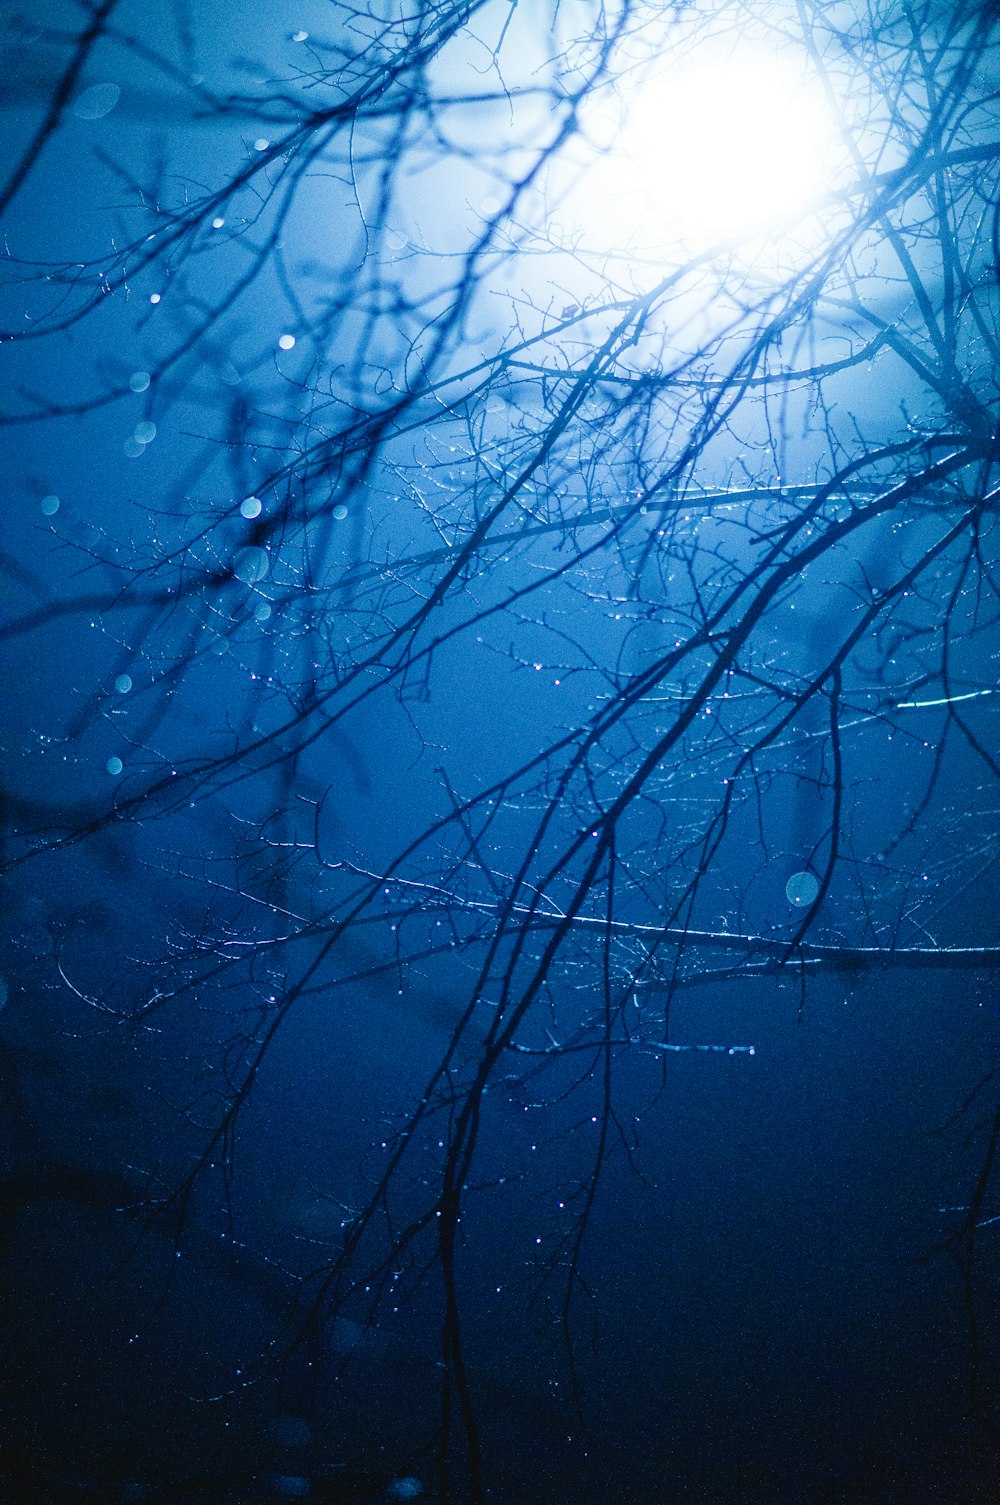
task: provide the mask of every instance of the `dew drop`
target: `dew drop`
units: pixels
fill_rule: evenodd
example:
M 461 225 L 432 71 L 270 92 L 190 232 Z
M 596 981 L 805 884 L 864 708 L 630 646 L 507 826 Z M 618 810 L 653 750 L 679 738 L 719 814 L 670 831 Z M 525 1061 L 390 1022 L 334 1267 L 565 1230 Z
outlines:
M 311 1493 L 311 1480 L 306 1476 L 274 1474 L 268 1476 L 271 1491 L 278 1496 L 286 1498 L 305 1498 Z
M 805 907 L 813 903 L 819 892 L 819 882 L 814 874 L 806 870 L 802 870 L 792 875 L 786 883 L 785 892 L 789 903 L 796 907 Z
M 137 370 L 131 375 L 129 383 L 131 390 L 136 393 L 141 393 L 147 390 L 151 380 L 149 372 L 142 370 Z
M 301 1448 L 307 1446 L 311 1439 L 311 1428 L 306 1420 L 296 1415 L 285 1413 L 276 1417 L 269 1429 L 277 1442 L 284 1447 Z
M 337 521 L 342 521 L 346 519 L 348 515 L 348 508 L 343 504 L 339 504 L 333 508 L 332 516 Z
M 139 444 L 144 446 L 152 442 L 156 435 L 157 430 L 155 422 L 148 420 L 143 420 L 136 424 L 133 435 L 134 438 Z
M 106 763 L 106 770 L 109 775 L 116 777 L 122 773 L 123 769 L 123 762 L 118 756 L 111 756 Z
M 250 546 L 238 551 L 234 559 L 233 573 L 236 578 L 247 584 L 253 584 L 264 578 L 269 572 L 269 559 L 266 550 L 260 547 Z
M 288 332 L 280 336 L 278 340 L 279 348 L 285 351 L 291 350 L 296 345 L 296 337 Z
M 115 688 L 118 693 L 124 695 L 131 691 L 133 684 L 132 677 L 124 672 L 115 679 Z
M 82 92 L 77 98 L 72 107 L 72 111 L 76 118 L 85 121 L 95 121 L 103 118 L 112 112 L 120 99 L 121 91 L 119 86 L 113 83 L 94 84 Z
M 391 1481 L 386 1490 L 389 1499 L 396 1501 L 414 1500 L 424 1493 L 424 1486 L 418 1478 L 411 1476 L 406 1476 Z
M 39 505 L 42 513 L 46 516 L 52 516 L 58 511 L 60 504 L 60 498 L 54 494 L 43 497 Z
M 262 510 L 262 504 L 259 498 L 255 496 L 250 496 L 244 500 L 241 504 L 240 510 L 243 517 L 247 519 L 252 519 L 258 517 Z

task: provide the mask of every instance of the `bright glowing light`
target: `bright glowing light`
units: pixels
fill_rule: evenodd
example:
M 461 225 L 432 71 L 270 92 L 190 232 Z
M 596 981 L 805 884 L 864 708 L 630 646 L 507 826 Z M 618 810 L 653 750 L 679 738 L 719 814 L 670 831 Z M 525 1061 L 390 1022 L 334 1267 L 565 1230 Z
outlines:
M 820 84 L 791 53 L 777 53 L 748 45 L 726 53 L 705 47 L 681 64 L 676 62 L 647 79 L 624 104 L 614 124 L 606 115 L 594 132 L 609 147 L 587 185 L 603 201 L 602 210 L 624 235 L 645 245 L 682 243 L 693 249 L 719 241 L 793 229 L 795 219 L 833 184 L 839 165 L 836 128 Z

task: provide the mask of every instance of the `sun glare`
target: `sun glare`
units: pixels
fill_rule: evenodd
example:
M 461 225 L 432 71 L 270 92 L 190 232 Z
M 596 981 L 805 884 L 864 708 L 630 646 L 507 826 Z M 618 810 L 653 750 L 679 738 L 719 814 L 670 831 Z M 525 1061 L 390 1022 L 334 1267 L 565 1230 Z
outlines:
M 726 54 L 708 53 L 654 74 L 615 113 L 598 121 L 594 134 L 606 149 L 588 179 L 589 204 L 626 239 L 646 247 L 681 244 L 693 249 L 716 241 L 795 232 L 795 220 L 830 187 L 836 171 L 836 129 L 818 80 L 810 78 L 790 56 L 750 47 Z

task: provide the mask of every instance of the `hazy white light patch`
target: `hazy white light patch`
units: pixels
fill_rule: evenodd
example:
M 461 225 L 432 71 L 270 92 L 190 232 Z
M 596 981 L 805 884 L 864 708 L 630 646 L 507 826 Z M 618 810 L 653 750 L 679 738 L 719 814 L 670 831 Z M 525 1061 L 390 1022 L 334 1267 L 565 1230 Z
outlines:
M 43 497 L 39 504 L 41 512 L 46 516 L 53 516 L 59 510 L 60 500 L 57 495 L 51 494 Z
M 250 496 L 244 500 L 241 504 L 240 510 L 243 517 L 247 519 L 253 519 L 259 516 L 262 510 L 262 504 L 259 498 L 255 496 Z
M 260 547 L 251 546 L 239 550 L 235 557 L 233 571 L 234 577 L 247 584 L 253 584 L 261 580 L 268 574 L 270 561 L 266 550 Z
M 807 907 L 814 902 L 819 892 L 819 882 L 816 875 L 806 870 L 802 870 L 792 875 L 786 883 L 785 893 L 789 903 L 796 907 Z
M 607 153 L 585 180 L 596 222 L 616 226 L 625 250 L 630 240 L 647 247 L 680 244 L 692 250 L 723 240 L 794 229 L 795 219 L 832 186 L 839 165 L 836 127 L 818 79 L 811 76 L 801 56 L 746 44 L 728 51 L 706 46 L 651 76 L 613 110 L 606 103 L 594 123 L 594 135 Z
M 103 118 L 113 111 L 119 101 L 121 93 L 120 87 L 113 83 L 104 83 L 94 85 L 84 90 L 78 97 L 71 108 L 76 118 L 85 121 L 95 121 Z
M 150 384 L 150 373 L 144 370 L 137 370 L 131 375 L 129 384 L 132 391 L 136 393 L 141 393 L 147 390 Z
M 138 458 L 144 454 L 146 446 L 132 434 L 123 442 L 123 451 L 127 458 L 133 459 Z
M 118 756 L 111 756 L 106 763 L 106 770 L 109 775 L 116 777 L 122 773 L 124 764 Z
M 133 682 L 131 676 L 123 673 L 116 678 L 115 683 L 115 688 L 118 693 L 123 695 L 128 693 L 132 690 Z

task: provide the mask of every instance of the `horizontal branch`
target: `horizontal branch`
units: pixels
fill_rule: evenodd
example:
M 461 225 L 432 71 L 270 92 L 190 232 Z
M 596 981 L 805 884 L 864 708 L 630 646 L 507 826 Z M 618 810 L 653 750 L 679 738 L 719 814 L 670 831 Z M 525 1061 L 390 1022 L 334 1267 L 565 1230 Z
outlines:
M 725 931 L 701 931 L 678 926 L 660 926 L 589 916 L 540 913 L 525 906 L 513 906 L 513 914 L 530 920 L 532 930 L 564 928 L 653 941 L 687 950 L 713 950 L 744 951 L 754 956 L 772 957 L 778 967 L 808 965 L 811 970 L 870 971 L 888 968 L 947 970 L 1000 968 L 1000 947 L 892 947 L 844 946 Z M 495 913 L 500 906 L 464 901 L 460 907 Z M 746 976 L 746 969 L 741 967 L 738 975 Z M 663 986 L 659 983 L 640 986 Z
M 907 947 L 847 946 L 738 932 L 696 930 L 681 926 L 648 924 L 583 915 L 566 915 L 552 910 L 540 911 L 526 905 L 513 905 L 506 913 L 528 922 L 530 930 L 566 929 L 654 942 L 692 951 L 740 951 L 771 960 L 752 971 L 769 974 L 784 967 L 808 966 L 810 970 L 872 971 L 887 968 L 944 970 L 1000 968 L 1000 946 L 948 947 L 929 946 Z M 386 911 L 377 918 L 399 923 L 420 913 L 470 911 L 485 915 L 498 915 L 504 908 L 503 904 L 457 897 L 421 883 L 409 884 L 397 877 L 391 881 L 401 890 L 422 890 L 412 906 Z M 718 978 L 747 975 L 747 967 L 739 962 L 712 975 Z M 640 988 L 662 987 L 661 983 L 640 984 Z
M 675 927 L 660 927 L 579 916 L 571 922 L 574 928 L 583 927 L 641 938 L 646 937 L 687 949 L 740 950 L 777 958 L 784 964 L 822 966 L 824 970 L 870 971 L 885 968 L 932 969 L 1000 968 L 1000 947 L 907 947 L 895 948 L 838 946 L 804 941 L 795 944 L 785 939 L 740 933 L 699 931 Z M 545 923 L 552 926 L 567 922 L 545 916 Z

